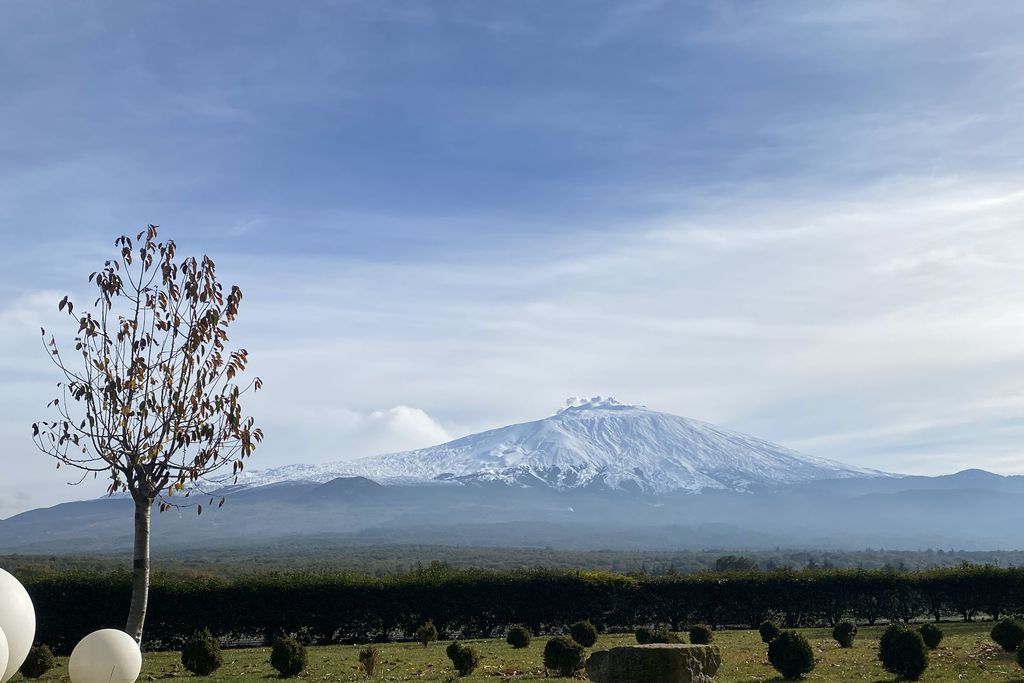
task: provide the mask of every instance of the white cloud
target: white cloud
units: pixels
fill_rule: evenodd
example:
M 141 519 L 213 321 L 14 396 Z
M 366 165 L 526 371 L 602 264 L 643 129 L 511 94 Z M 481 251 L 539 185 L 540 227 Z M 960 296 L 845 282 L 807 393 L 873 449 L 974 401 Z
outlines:
M 363 411 L 346 408 L 324 399 L 312 399 L 312 392 L 305 392 L 306 397 L 292 395 L 288 401 L 281 401 L 282 396 L 271 396 L 268 392 L 246 404 L 268 436 L 247 468 L 257 470 L 285 464 L 332 462 L 385 453 L 403 451 L 440 444 L 454 438 L 440 422 L 421 409 L 402 405 L 386 409 Z
M 1018 377 L 1024 376 L 1024 306 L 1017 295 L 1019 274 L 1013 264 L 1024 263 L 1023 199 L 1012 179 L 903 180 L 844 197 L 749 200 L 742 208 L 680 213 L 626 226 L 614 239 L 597 236 L 551 251 L 541 239 L 498 253 L 398 264 L 298 255 L 286 260 L 226 254 L 218 260 L 227 279 L 240 283 L 247 294 L 231 340 L 247 347 L 266 388 L 246 405 L 268 435 L 249 467 L 336 460 L 432 445 L 471 432 L 548 415 L 572 393 L 600 394 L 718 423 L 855 464 L 899 471 L 937 473 L 976 465 L 1006 472 L 1024 471 L 1024 459 L 1013 456 L 1020 435 L 1007 425 L 1020 408 Z M 27 440 L 27 425 L 39 417 L 53 379 L 38 345 L 38 318 L 51 315 L 54 293 L 27 293 L 0 314 L 6 392 L 0 426 L 9 448 L 0 458 L 5 467 L 48 466 Z M 25 479 L 53 500 L 70 494 L 52 483 L 65 480 L 41 469 Z
M 387 409 L 377 410 L 367 413 L 341 409 L 328 409 L 326 417 L 331 441 L 343 446 L 330 460 L 351 458 L 382 453 L 401 451 L 430 446 L 448 441 L 453 438 L 444 427 L 422 409 L 400 405 Z

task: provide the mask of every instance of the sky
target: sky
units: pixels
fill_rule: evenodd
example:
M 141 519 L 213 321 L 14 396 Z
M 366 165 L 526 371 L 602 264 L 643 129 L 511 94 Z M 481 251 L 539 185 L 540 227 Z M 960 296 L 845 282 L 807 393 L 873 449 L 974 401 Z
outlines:
M 46 3 L 6 0 L 0 36 L 0 516 L 101 493 L 102 481 L 74 486 L 31 442 L 30 423 L 44 418 L 58 377 L 40 345 L 39 326 L 71 335 L 55 304 L 67 293 L 82 307 L 91 301 L 87 276 L 115 253 L 113 239 L 154 222 L 183 254 L 208 254 L 246 294 L 231 343 L 246 347 L 265 388 L 245 406 L 267 433 L 248 468 L 339 460 L 436 444 L 468 433 L 551 415 L 570 395 L 603 395 L 743 431 L 815 455 L 893 472 L 939 474 L 973 467 L 1024 474 L 1024 126 L 1024 6 L 1019 3 L 751 1 L 394 2 L 390 0 Z

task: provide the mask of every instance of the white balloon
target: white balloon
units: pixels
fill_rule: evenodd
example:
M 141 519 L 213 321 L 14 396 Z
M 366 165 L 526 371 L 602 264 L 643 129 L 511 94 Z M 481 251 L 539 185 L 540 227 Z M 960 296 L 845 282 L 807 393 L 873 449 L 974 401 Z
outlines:
M 5 634 L 8 653 L 6 664 L 0 670 L 0 683 L 8 681 L 20 669 L 30 650 L 35 636 L 36 620 L 34 608 L 28 593 L 16 578 L 4 570 L 0 568 L 0 628 Z
M 4 632 L 0 628 L 0 671 L 5 671 L 9 660 L 9 651 L 8 642 Z
M 103 629 L 89 634 L 78 643 L 72 652 L 69 663 L 69 675 L 72 683 L 134 683 L 140 674 L 142 665 L 142 656 L 139 646 L 131 636 L 124 632 L 114 629 Z

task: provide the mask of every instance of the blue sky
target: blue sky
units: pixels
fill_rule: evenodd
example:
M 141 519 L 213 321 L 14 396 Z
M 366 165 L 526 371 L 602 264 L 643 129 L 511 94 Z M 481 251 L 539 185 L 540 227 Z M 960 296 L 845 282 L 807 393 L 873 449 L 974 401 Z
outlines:
M 746 431 L 813 454 L 892 471 L 941 473 L 973 466 L 1024 473 L 1021 449 L 1024 365 L 1023 226 L 1024 5 L 950 2 L 254 2 L 5 3 L 0 34 L 0 456 L 0 515 L 95 493 L 100 486 L 71 488 L 30 443 L 28 424 L 42 417 L 55 377 L 38 345 L 38 326 L 56 324 L 55 302 L 67 292 L 86 300 L 86 278 L 112 251 L 113 238 L 153 221 L 187 253 L 209 253 L 248 294 L 234 339 L 248 348 L 267 388 L 251 406 L 269 436 L 252 466 L 333 460 L 430 444 L 477 430 L 548 415 L 568 396 L 603 394 Z

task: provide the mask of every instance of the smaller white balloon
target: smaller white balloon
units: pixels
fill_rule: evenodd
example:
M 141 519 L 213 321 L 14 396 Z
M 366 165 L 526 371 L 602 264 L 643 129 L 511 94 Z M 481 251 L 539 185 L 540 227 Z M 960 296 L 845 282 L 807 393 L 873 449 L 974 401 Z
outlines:
M 8 641 L 4 632 L 1 628 L 0 630 L 0 674 L 5 671 L 9 661 L 9 650 Z
M 69 675 L 72 683 L 134 683 L 140 674 L 142 665 L 142 656 L 140 648 L 133 638 L 126 633 L 115 629 L 104 629 L 89 634 L 78 643 L 72 652 L 69 663 Z

